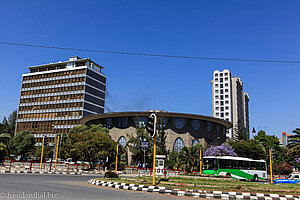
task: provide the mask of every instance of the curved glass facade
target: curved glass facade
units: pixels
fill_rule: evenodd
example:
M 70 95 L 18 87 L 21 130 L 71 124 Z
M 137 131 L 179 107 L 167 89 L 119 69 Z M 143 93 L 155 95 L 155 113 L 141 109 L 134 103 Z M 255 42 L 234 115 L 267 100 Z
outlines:
M 207 131 L 210 132 L 213 130 L 213 123 L 211 122 L 207 122 Z
M 126 128 L 128 125 L 128 117 L 119 117 L 117 118 L 118 126 L 118 127 L 122 128 Z
M 173 125 L 178 129 L 181 129 L 185 126 L 187 119 L 181 118 L 172 118 Z
M 177 152 L 181 152 L 179 151 L 184 147 L 184 143 L 182 139 L 179 137 L 175 140 L 173 148 L 173 150 Z
M 195 129 L 195 131 L 199 129 L 200 129 L 202 121 L 200 120 L 191 120 L 191 125 L 194 131 Z

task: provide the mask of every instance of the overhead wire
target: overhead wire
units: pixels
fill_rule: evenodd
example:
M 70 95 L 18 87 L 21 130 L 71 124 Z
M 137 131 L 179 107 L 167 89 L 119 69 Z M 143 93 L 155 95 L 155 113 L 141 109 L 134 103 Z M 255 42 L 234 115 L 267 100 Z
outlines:
M 8 42 L 0 41 L 0 44 L 8 45 L 21 46 L 27 47 L 44 48 L 52 49 L 65 50 L 80 51 L 84 52 L 103 53 L 115 54 L 124 55 L 146 56 L 157 57 L 176 58 L 187 59 L 209 60 L 222 61 L 232 61 L 247 62 L 251 62 L 272 63 L 283 63 L 296 64 L 300 64 L 300 61 L 294 60 L 281 60 L 261 59 L 254 59 L 234 58 L 210 57 L 190 56 L 179 55 L 161 54 L 144 53 L 116 51 L 102 50 L 83 49 L 77 48 L 62 47 L 54 46 L 42 45 L 30 44 L 20 43 Z

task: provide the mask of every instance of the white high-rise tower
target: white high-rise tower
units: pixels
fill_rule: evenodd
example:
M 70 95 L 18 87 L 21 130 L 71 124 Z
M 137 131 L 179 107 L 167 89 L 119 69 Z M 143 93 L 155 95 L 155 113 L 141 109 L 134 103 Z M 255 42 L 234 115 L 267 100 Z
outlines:
M 249 97 L 247 93 L 243 91 L 243 84 L 240 78 L 235 76 L 231 76 L 230 70 L 226 69 L 222 71 L 215 70 L 213 74 L 213 79 L 211 82 L 212 84 L 213 116 L 232 122 L 234 128 L 239 121 L 246 130 L 249 138 L 249 114 L 248 107 Z M 234 138 L 236 134 L 233 128 L 228 131 L 229 132 L 225 135 L 229 138 Z

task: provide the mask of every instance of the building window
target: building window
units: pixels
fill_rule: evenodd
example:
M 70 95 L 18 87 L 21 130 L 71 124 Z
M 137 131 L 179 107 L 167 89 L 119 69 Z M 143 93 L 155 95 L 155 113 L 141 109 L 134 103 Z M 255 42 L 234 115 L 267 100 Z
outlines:
M 223 94 L 224 93 L 223 90 L 224 89 L 220 90 L 220 94 Z
M 224 96 L 222 94 L 220 97 L 220 100 L 223 100 L 224 98 Z
M 218 74 L 216 72 L 215 77 L 218 77 Z
M 177 129 L 181 129 L 185 126 L 186 120 L 187 119 L 179 118 L 173 118 L 172 121 L 174 125 Z
M 218 78 L 215 78 L 216 83 L 218 80 Z
M 126 145 L 126 140 L 124 136 L 121 136 L 118 141 L 119 144 L 122 145 L 125 149 Z
M 223 82 L 223 78 L 220 78 L 220 82 L 222 83 Z
M 118 122 L 118 126 L 121 128 L 126 128 L 128 123 L 128 117 L 120 117 L 116 119 L 119 121 Z
M 181 152 L 179 151 L 184 147 L 184 143 L 182 139 L 179 137 L 175 140 L 173 148 L 173 150 L 177 152 Z
M 225 92 L 228 92 L 228 89 L 225 89 Z
M 225 76 L 228 76 L 228 73 L 226 71 Z
M 221 107 L 221 111 L 224 111 L 224 107 Z
M 147 122 L 147 117 L 133 117 L 134 123 L 135 121 L 136 126 L 143 127 L 145 127 Z
M 224 101 L 220 101 L 220 105 L 224 105 Z
M 225 77 L 225 81 L 228 81 L 228 77 Z
M 227 106 L 224 108 L 227 110 L 229 110 L 229 107 Z
M 221 117 L 224 117 L 224 113 L 221 113 Z
M 216 107 L 216 110 L 219 110 L 219 107 Z
M 210 132 L 212 131 L 213 127 L 213 123 L 211 122 L 207 122 L 207 131 Z
M 199 143 L 200 142 L 196 139 L 194 139 L 192 143 L 192 145 L 195 145 Z
M 215 93 L 218 93 L 218 90 L 215 90 Z
M 215 98 L 218 99 L 219 98 L 216 94 Z
M 229 98 L 229 95 L 225 95 L 225 98 Z
M 105 121 L 104 125 L 106 128 L 110 128 L 112 124 L 112 118 L 106 118 Z
M 229 121 L 229 118 L 226 118 L 227 121 Z
M 224 74 L 220 73 L 220 77 L 224 76 L 222 75 Z
M 216 116 L 219 116 L 219 113 L 216 113 Z
M 225 87 L 228 87 L 228 83 L 225 83 Z
M 229 114 L 230 113 L 226 112 L 226 116 L 229 116 Z
M 199 129 L 201 125 L 201 121 L 199 120 L 191 120 L 191 125 L 192 127 L 195 131 Z
M 215 101 L 215 104 L 218 105 L 219 103 L 219 101 Z
M 158 117 L 158 122 L 156 122 L 160 125 L 163 124 L 164 128 L 168 122 L 168 119 L 170 118 L 166 117 Z M 162 128 L 162 127 L 161 126 L 161 128 Z
M 225 104 L 229 104 L 229 101 L 225 101 Z

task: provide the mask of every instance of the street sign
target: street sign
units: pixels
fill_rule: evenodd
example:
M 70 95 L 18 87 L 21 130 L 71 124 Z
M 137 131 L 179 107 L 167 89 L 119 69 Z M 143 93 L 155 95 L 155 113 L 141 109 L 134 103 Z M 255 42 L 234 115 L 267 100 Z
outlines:
M 140 148 L 144 148 L 145 149 L 149 148 L 149 142 L 147 141 L 140 141 Z

